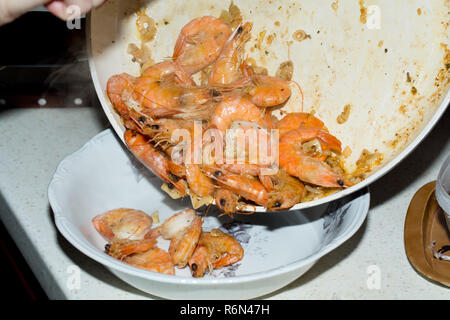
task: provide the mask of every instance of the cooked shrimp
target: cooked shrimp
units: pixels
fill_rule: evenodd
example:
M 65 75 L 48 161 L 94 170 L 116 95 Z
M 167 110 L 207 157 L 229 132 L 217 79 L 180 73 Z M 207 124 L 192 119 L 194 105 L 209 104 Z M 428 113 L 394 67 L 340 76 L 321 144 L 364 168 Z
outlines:
M 106 91 L 109 99 L 117 113 L 121 116 L 125 126 L 129 129 L 137 130 L 138 128 L 135 122 L 132 118 L 130 114 L 130 110 L 128 105 L 124 102 L 123 95 L 130 95 L 133 91 L 135 80 L 135 78 L 130 75 L 126 73 L 121 74 L 113 76 L 108 79 Z
M 192 276 L 199 278 L 203 277 L 207 271 L 212 271 L 213 269 L 212 264 L 209 257 L 208 247 L 206 245 L 199 243 L 195 249 L 188 263 L 191 270 Z M 200 242 L 204 233 L 200 237 Z
M 201 164 L 195 163 L 194 154 L 194 143 L 191 143 L 190 159 L 186 158 L 185 160 L 185 164 L 186 180 L 191 191 L 193 191 L 196 195 L 202 197 L 212 196 L 215 190 L 215 186 L 209 177 L 204 174 L 201 169 Z
M 250 101 L 259 107 L 271 107 L 279 105 L 287 101 L 291 95 L 290 82 L 279 78 L 269 76 L 261 75 L 254 75 L 252 78 L 254 84 L 245 88 L 243 92 L 246 92 L 249 97 Z
M 256 74 L 252 67 L 244 63 L 239 66 L 243 76 L 232 82 L 225 85 L 216 85 L 215 90 L 224 95 L 228 92 L 232 92 L 238 90 L 256 106 L 266 108 L 280 105 L 287 101 L 290 97 L 292 92 L 290 86 L 291 83 L 296 85 L 301 92 L 300 86 L 295 81 L 289 81 L 279 78 L 260 74 Z M 237 73 L 232 73 L 233 75 L 237 75 Z
M 277 124 L 277 128 L 279 131 L 279 137 L 290 131 L 303 127 L 316 127 L 321 129 L 326 130 L 324 123 L 320 120 L 311 114 L 307 113 L 300 112 L 298 113 L 292 113 L 288 114 L 280 120 L 279 120 Z M 321 142 L 320 146 L 320 150 L 314 157 L 322 161 L 326 160 L 327 156 L 323 151 L 330 148 L 327 144 Z
M 200 235 L 202 231 L 202 219 L 196 215 L 193 219 L 190 225 L 184 232 L 176 234 L 171 240 L 169 250 L 169 254 L 170 254 L 175 265 L 180 268 L 184 268 L 187 264 L 193 253 L 198 243 Z
M 343 187 L 345 184 L 343 177 L 335 172 L 324 162 L 307 155 L 302 151 L 301 144 L 306 141 L 316 138 L 325 143 L 334 151 L 340 152 L 341 147 L 338 139 L 324 131 L 318 128 L 312 128 L 304 127 L 299 129 L 289 131 L 280 138 L 279 149 L 279 165 L 283 168 L 291 175 L 300 178 L 300 180 L 313 184 L 325 187 Z
M 154 248 L 142 253 L 134 254 L 130 256 L 125 257 L 123 261 L 133 266 L 151 271 L 170 275 L 174 275 L 175 271 L 174 264 L 170 255 L 165 251 L 159 248 Z
M 305 194 L 306 189 L 303 183 L 296 178 L 289 175 L 283 170 L 279 170 L 276 175 L 267 176 L 263 176 L 271 180 L 271 187 L 269 193 L 269 198 L 267 208 L 275 210 L 283 210 L 288 209 L 300 202 Z
M 265 115 L 264 118 L 264 127 L 267 129 L 274 129 L 277 127 L 278 119 L 273 116 L 271 111 L 270 109 L 266 109 Z
M 243 248 L 237 240 L 230 235 L 221 231 L 217 229 L 212 229 L 203 240 L 202 243 L 210 247 L 209 251 L 213 253 L 214 257 L 213 265 L 215 269 L 227 266 L 235 263 L 239 261 L 243 258 L 244 252 Z
M 169 253 L 173 260 L 174 264 L 182 268 L 186 265 L 198 242 L 202 228 L 202 221 L 193 209 L 187 209 L 173 215 L 165 221 L 161 226 L 157 228 L 157 231 L 153 232 L 152 236 L 156 236 L 160 235 L 165 239 L 170 241 Z
M 215 168 L 204 168 L 205 174 L 216 182 L 220 186 L 224 188 L 228 189 L 235 193 L 244 198 L 252 201 L 259 205 L 266 206 L 268 199 L 268 192 L 260 182 L 252 176 L 246 175 L 241 175 L 228 173 L 223 170 Z
M 96 229 L 103 237 L 109 241 L 113 239 L 140 240 L 144 239 L 145 235 L 150 231 L 153 222 L 152 218 L 143 211 L 125 208 L 118 209 L 114 209 L 98 215 L 91 220 Z
M 185 166 L 182 165 L 172 161 L 169 161 L 168 166 L 169 171 L 174 175 L 182 179 L 186 179 L 186 170 Z M 171 154 L 170 152 L 169 154 Z
M 185 92 L 185 87 L 195 87 L 195 82 L 176 63 L 169 61 L 165 61 L 156 64 L 146 69 L 142 75 L 136 79 L 134 89 L 134 100 L 142 107 L 142 112 L 152 117 L 164 117 L 173 115 L 181 112 L 173 108 L 180 106 L 182 97 Z
M 187 164 L 185 168 L 186 176 L 186 180 L 188 184 L 190 189 L 198 196 L 203 197 L 209 196 L 213 194 L 215 190 L 215 186 L 212 182 L 210 178 L 205 175 L 202 171 L 199 164 Z
M 135 240 L 119 239 L 113 238 L 112 241 L 105 246 L 105 252 L 111 256 L 120 260 L 132 254 L 144 252 L 149 250 L 155 246 L 157 242 L 154 238 L 139 240 Z
M 210 125 L 213 126 L 219 130 L 224 133 L 231 125 L 235 121 L 243 121 L 252 122 L 264 126 L 264 116 L 261 110 L 248 100 L 239 96 L 233 95 L 226 98 L 222 101 L 214 108 L 210 121 Z
M 148 117 L 140 116 L 137 122 L 140 127 L 139 132 L 150 137 L 152 142 L 154 142 L 156 146 L 160 146 L 164 149 L 168 148 L 168 147 L 177 145 L 180 141 L 181 137 L 175 134 L 177 130 L 184 129 L 192 132 L 194 126 L 194 122 L 189 120 L 166 118 L 162 118 L 154 120 Z
M 176 236 L 176 235 L 181 234 L 191 225 L 193 221 L 197 216 L 196 212 L 192 209 L 187 209 L 173 215 L 169 218 L 159 227 L 160 233 L 164 239 L 169 240 Z
M 218 269 L 235 263 L 243 259 L 244 251 L 240 243 L 230 235 L 223 232 L 217 229 L 213 229 L 209 232 L 203 232 L 200 237 L 199 244 L 197 248 L 189 261 L 191 272 L 194 277 L 202 277 L 207 270 L 208 269 Z
M 152 172 L 162 180 L 168 184 L 169 188 L 176 188 L 182 196 L 186 194 L 186 187 L 184 181 L 182 180 L 174 174 L 170 172 L 170 160 L 162 153 L 150 144 L 141 134 L 127 130 L 124 136 L 125 141 L 133 154 L 144 164 L 151 169 Z
M 221 211 L 230 216 L 237 211 L 238 211 L 238 204 L 239 196 L 235 193 L 230 190 L 223 188 L 221 188 L 216 190 L 215 195 L 215 203 L 216 205 Z
M 297 112 L 299 113 L 290 113 L 285 116 L 277 123 L 276 127 L 279 131 L 280 138 L 284 134 L 292 130 L 298 129 L 303 126 L 308 127 L 313 127 L 322 128 L 324 127 L 324 123 L 313 115 L 309 113 Z
M 214 63 L 209 77 L 208 84 L 211 86 L 232 84 L 234 82 L 240 80 L 243 76 L 240 71 L 242 62 L 242 51 L 244 44 L 250 39 L 250 32 L 252 27 L 252 23 L 247 23 L 242 26 L 240 26 L 235 30 L 230 38 L 227 42 L 217 61 Z
M 194 19 L 182 28 L 174 48 L 173 59 L 179 65 L 189 74 L 193 74 L 214 63 L 222 51 L 231 33 L 230 28 L 221 20 L 217 18 L 208 16 Z

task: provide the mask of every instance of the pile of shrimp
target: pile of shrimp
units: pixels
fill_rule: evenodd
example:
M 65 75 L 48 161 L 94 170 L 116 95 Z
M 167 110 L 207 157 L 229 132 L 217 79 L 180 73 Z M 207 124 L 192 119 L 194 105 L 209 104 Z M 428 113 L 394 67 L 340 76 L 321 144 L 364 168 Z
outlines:
M 107 93 L 116 111 L 120 115 L 126 130 L 124 139 L 130 150 L 164 182 L 164 189 L 174 198 L 186 196 L 199 199 L 207 199 L 226 214 L 249 213 L 241 208 L 258 205 L 273 211 L 287 209 L 320 193 L 324 195 L 347 187 L 351 184 L 338 163 L 342 143 L 327 130 L 323 122 L 313 115 L 305 112 L 290 113 L 278 120 L 272 113 L 282 108 L 290 98 L 293 90 L 301 90 L 300 86 L 290 79 L 292 72 L 280 72 L 275 76 L 264 75 L 244 54 L 244 48 L 251 35 L 252 23 L 241 21 L 230 23 L 216 17 L 204 16 L 191 21 L 183 27 L 177 39 L 171 59 L 147 66 L 138 78 L 125 73 L 112 76 L 107 83 Z M 268 141 L 275 141 L 278 149 L 278 158 L 269 163 L 251 162 L 246 153 L 237 161 L 229 161 L 230 156 L 227 152 L 227 132 L 234 128 L 262 132 L 268 137 Z M 216 134 L 212 140 L 221 147 L 227 161 L 191 161 L 193 152 L 180 151 L 180 146 L 185 146 L 179 135 L 174 134 L 178 128 L 190 133 L 193 141 L 196 124 L 200 129 L 200 143 L 207 144 L 202 137 L 213 128 Z M 246 144 L 253 146 L 271 148 L 262 138 Z M 202 80 L 200 84 L 193 80 L 199 74 Z M 303 97 L 299 103 L 303 111 Z M 293 67 L 291 62 L 284 66 Z
M 244 251 L 239 242 L 230 235 L 218 229 L 213 229 L 207 232 L 202 230 L 203 219 L 192 209 L 187 209 L 173 215 L 158 226 L 152 228 L 154 219 L 143 211 L 125 208 L 111 210 L 96 216 L 92 220 L 94 227 L 108 242 L 105 247 L 105 252 L 111 256 L 133 266 L 155 272 L 171 275 L 175 275 L 175 267 L 182 269 L 189 265 L 192 276 L 199 278 L 217 269 L 234 264 L 243 258 Z M 156 246 L 158 237 L 161 237 L 166 240 L 171 240 L 168 252 Z

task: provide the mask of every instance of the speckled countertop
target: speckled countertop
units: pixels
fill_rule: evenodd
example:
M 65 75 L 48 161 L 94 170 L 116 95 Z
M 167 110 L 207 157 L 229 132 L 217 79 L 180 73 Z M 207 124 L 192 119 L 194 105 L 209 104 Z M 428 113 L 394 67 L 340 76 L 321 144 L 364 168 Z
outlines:
M 92 137 L 109 126 L 100 108 L 40 109 L 0 110 L 0 212 L 1 218 L 48 295 L 51 299 L 158 299 L 141 292 L 120 280 L 101 265 L 80 253 L 57 232 L 47 197 L 47 187 L 58 164 L 64 157 L 76 150 Z M 450 112 L 449 109 L 424 142 L 406 159 L 389 173 L 371 186 L 371 207 L 367 220 L 353 237 L 338 248 L 318 261 L 307 273 L 286 287 L 262 298 L 267 299 L 450 299 L 450 290 L 443 286 L 430 282 L 417 273 L 410 264 L 405 253 L 403 239 L 403 229 L 406 210 L 413 195 L 420 187 L 436 178 L 439 168 L 445 157 L 450 151 Z M 70 285 L 70 277 L 73 273 L 73 265 L 80 269 L 80 285 L 78 289 Z M 380 280 L 374 282 L 374 271 Z

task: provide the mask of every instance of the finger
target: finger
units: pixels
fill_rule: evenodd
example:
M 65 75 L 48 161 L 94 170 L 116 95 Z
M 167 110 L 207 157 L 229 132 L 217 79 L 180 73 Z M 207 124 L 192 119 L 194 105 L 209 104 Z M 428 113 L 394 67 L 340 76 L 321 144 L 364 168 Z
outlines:
M 58 17 L 64 20 L 71 20 L 77 18 L 82 15 L 90 11 L 90 10 L 99 6 L 105 2 L 105 0 L 53 0 L 46 5 L 46 6 L 49 11 Z
M 63 20 L 66 20 L 67 18 L 67 6 L 65 2 L 60 0 L 54 0 L 46 4 L 46 9 L 59 18 Z

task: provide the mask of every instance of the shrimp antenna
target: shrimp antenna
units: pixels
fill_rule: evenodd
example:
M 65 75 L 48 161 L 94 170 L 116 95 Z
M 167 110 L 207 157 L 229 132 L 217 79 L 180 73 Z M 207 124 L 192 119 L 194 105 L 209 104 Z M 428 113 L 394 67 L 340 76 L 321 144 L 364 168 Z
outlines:
M 304 97 L 302 89 L 298 82 L 297 82 L 293 80 L 290 81 L 295 84 L 299 90 L 301 95 L 301 112 L 303 112 L 304 104 Z
M 206 218 L 210 209 L 212 205 L 212 202 L 210 202 L 206 210 L 205 211 L 204 218 Z

